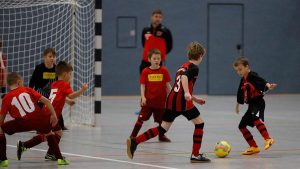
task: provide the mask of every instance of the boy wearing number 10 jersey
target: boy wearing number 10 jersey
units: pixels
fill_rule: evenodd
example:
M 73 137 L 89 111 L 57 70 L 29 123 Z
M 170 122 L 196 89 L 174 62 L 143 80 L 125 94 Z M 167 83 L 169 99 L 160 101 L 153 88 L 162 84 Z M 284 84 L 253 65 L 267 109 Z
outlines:
M 83 92 L 87 90 L 88 86 L 87 84 L 83 84 L 81 89 L 77 91 L 73 92 L 69 82 L 71 79 L 71 74 L 73 70 L 72 66 L 69 64 L 63 61 L 62 61 L 57 64 L 56 69 L 56 73 L 59 79 L 51 84 L 51 89 L 49 98 L 56 112 L 57 117 L 60 118 L 62 115 L 62 111 L 67 97 L 70 99 L 74 99 L 80 96 Z M 18 158 L 20 161 L 21 157 L 23 151 L 27 149 L 35 146 L 41 143 L 45 140 L 44 135 L 40 134 L 25 142 L 18 141 Z M 59 143 L 63 133 L 62 130 L 61 126 L 58 124 L 52 128 L 52 130 L 55 134 L 56 142 Z M 45 157 L 46 160 L 49 160 L 56 161 L 56 158 L 53 153 L 53 148 L 52 150 L 50 146 Z

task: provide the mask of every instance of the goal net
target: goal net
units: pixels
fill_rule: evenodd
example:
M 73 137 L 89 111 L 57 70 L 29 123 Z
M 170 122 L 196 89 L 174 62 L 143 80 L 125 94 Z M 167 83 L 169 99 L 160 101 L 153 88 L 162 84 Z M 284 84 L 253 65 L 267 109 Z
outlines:
M 75 100 L 76 104 L 72 107 L 65 105 L 63 115 L 66 123 L 75 124 L 94 125 L 95 122 L 94 115 L 94 39 L 95 19 L 94 0 L 0 0 L 0 38 L 3 42 L 3 46 L 2 50 L 7 59 L 7 64 L 8 72 L 16 71 L 20 73 L 24 79 L 25 85 L 28 85 L 35 66 L 43 62 L 43 51 L 47 48 L 54 48 L 57 53 L 56 62 L 63 60 L 72 64 L 74 69 L 73 74 L 72 86 L 74 91 L 80 89 L 82 83 L 89 83 L 89 89 L 80 97 Z

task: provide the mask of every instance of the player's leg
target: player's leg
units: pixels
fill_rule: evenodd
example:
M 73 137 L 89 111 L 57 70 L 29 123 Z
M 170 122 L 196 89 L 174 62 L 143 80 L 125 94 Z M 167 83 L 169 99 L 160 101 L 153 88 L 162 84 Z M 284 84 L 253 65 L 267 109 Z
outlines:
M 252 134 L 251 133 L 247 128 L 247 125 L 252 126 L 253 126 L 253 117 L 251 113 L 251 108 L 249 112 L 248 110 L 242 118 L 240 122 L 238 127 L 242 134 L 245 140 L 246 140 L 249 145 L 249 147 L 244 151 L 240 154 L 246 155 L 250 155 L 255 154 L 260 152 L 260 148 L 257 145 L 254 139 Z
M 17 141 L 17 154 L 18 160 L 21 160 L 22 153 L 26 151 L 26 150 L 36 146 L 37 145 L 41 144 L 41 143 L 46 141 L 46 138 L 44 134 L 39 134 L 35 136 L 34 137 L 27 141 L 23 142 L 20 140 Z
M 8 160 L 6 154 L 6 138 L 4 133 L 1 128 L 0 126 L 0 167 L 8 167 Z
M 51 149 L 57 160 L 57 164 L 60 165 L 68 165 L 69 163 L 69 161 L 68 161 L 62 156 L 59 146 L 56 141 L 55 136 L 51 131 L 50 133 L 46 134 L 47 141 L 48 143 L 49 149 Z
M 146 106 L 142 106 L 141 109 L 140 114 L 138 116 L 137 120 L 130 136 L 131 137 L 136 137 L 140 130 L 143 124 L 143 122 L 149 120 L 149 118 L 150 118 L 152 114 L 152 110 L 148 107 Z
M 60 128 L 58 124 L 57 126 L 53 128 L 53 131 L 55 139 L 58 145 L 59 145 L 61 138 L 63 134 L 63 132 L 61 128 Z M 57 160 L 52 149 L 49 147 L 48 146 L 48 150 L 45 156 L 45 159 L 48 160 L 55 161 Z
M 153 114 L 154 122 L 157 123 L 159 124 L 157 125 L 161 125 L 163 117 L 164 111 L 164 109 L 155 109 L 153 110 Z M 171 141 L 169 138 L 168 139 L 164 133 L 159 133 L 159 138 L 158 136 L 159 141 L 164 142 L 171 142 Z
M 201 148 L 202 141 L 204 130 L 203 131 L 204 126 L 204 122 L 200 115 L 200 114 L 199 110 L 195 107 L 190 110 L 184 112 L 183 114 L 188 120 L 192 121 L 195 126 L 193 136 L 193 143 L 192 152 L 190 160 L 190 162 L 195 163 L 210 162 L 210 159 L 206 158 L 205 154 L 200 154 L 199 152 Z
M 263 121 L 265 105 L 265 103 L 263 99 L 259 99 L 254 106 L 254 111 L 253 111 L 255 115 L 253 118 L 254 118 L 254 124 L 262 136 L 265 140 L 265 150 L 269 149 L 275 142 L 275 140 L 269 136 L 269 134 L 265 125 Z
M 163 117 L 163 121 L 161 125 L 157 127 L 152 128 L 143 133 L 139 135 L 135 138 L 128 138 L 127 141 L 127 154 L 130 159 L 132 159 L 136 150 L 137 145 L 150 139 L 155 137 L 159 134 L 165 134 L 169 129 L 176 117 L 180 115 L 180 114 L 173 112 L 169 111 L 171 110 L 166 110 L 166 111 Z

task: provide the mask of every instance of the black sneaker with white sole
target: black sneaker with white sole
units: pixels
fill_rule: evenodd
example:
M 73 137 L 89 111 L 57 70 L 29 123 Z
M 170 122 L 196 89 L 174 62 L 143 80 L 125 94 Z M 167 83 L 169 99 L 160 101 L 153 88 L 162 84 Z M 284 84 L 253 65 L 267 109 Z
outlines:
M 211 162 L 211 160 L 207 158 L 205 154 L 199 154 L 198 156 L 194 156 L 192 153 L 190 160 L 191 163 L 206 163 Z

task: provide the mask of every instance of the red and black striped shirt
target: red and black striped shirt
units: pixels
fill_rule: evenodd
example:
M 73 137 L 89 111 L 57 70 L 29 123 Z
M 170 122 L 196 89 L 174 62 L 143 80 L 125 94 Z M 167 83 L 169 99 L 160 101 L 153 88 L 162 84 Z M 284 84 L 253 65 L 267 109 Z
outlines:
M 190 94 L 192 95 L 194 85 L 196 80 L 198 76 L 199 69 L 198 66 L 190 62 L 186 62 L 178 69 L 176 74 L 175 83 L 173 86 L 171 91 L 168 96 L 166 103 L 166 108 L 170 110 L 177 111 L 184 111 L 192 109 L 194 105 L 192 100 L 188 101 L 185 100 L 183 86 L 182 88 L 181 76 L 185 74 L 188 78 L 188 83 Z

